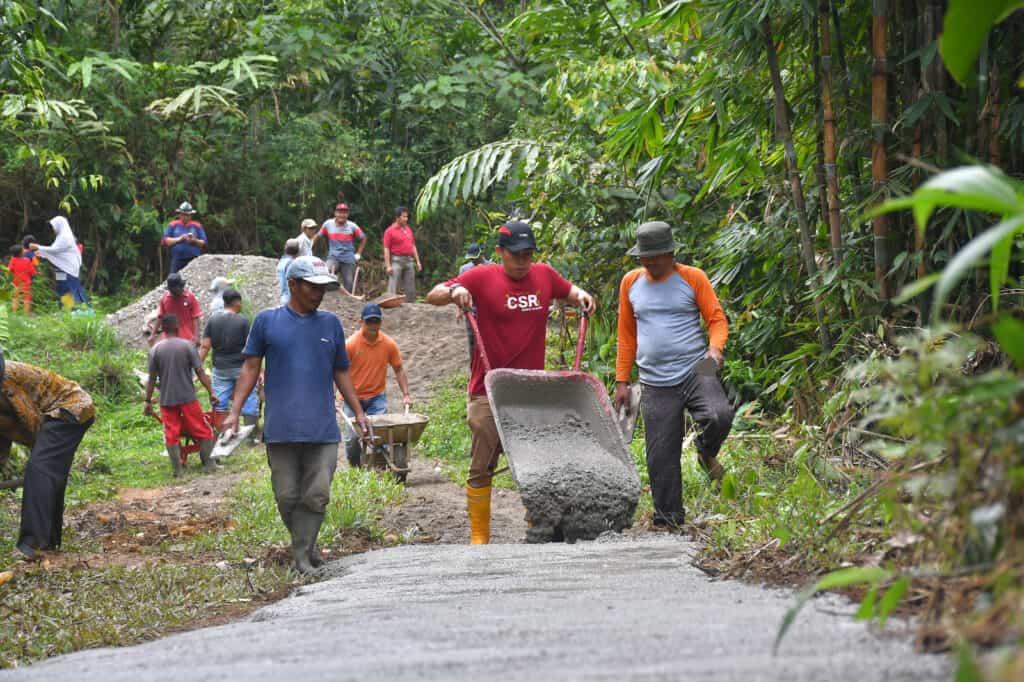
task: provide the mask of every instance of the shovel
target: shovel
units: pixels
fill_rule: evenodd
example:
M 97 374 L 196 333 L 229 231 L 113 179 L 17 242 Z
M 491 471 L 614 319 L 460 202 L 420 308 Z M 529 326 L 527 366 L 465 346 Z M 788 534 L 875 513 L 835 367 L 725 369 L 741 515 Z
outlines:
M 211 453 L 212 457 L 217 459 L 229 456 L 250 434 L 255 428 L 256 424 L 250 424 L 241 427 L 236 430 L 228 429 L 221 433 Z

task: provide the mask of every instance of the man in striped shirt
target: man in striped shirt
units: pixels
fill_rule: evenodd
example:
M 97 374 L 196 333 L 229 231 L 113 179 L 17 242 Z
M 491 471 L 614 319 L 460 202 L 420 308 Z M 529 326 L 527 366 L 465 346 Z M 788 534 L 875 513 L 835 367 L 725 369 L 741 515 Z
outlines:
M 703 430 L 697 440 L 698 462 L 713 479 L 720 480 L 725 473 L 716 456 L 732 425 L 733 413 L 717 375 L 723 361 L 729 326 L 709 279 L 702 270 L 675 262 L 676 245 L 669 224 L 649 221 L 638 228 L 637 243 L 627 254 L 638 257 L 642 267 L 627 272 L 620 285 L 615 405 L 628 405 L 629 383 L 634 363 L 638 366 L 642 391 L 641 404 L 645 427 L 646 456 L 655 510 L 654 524 L 660 526 L 681 526 L 685 517 L 682 501 L 681 456 L 683 436 L 683 412 L 687 410 Z M 701 325 L 701 318 L 707 326 L 707 340 Z
M 360 259 L 366 242 L 364 233 L 358 225 L 348 219 L 349 209 L 348 204 L 340 203 L 335 206 L 334 218 L 324 222 L 318 234 L 314 237 L 311 247 L 315 247 L 317 241 L 322 237 L 328 239 L 328 256 L 326 262 L 329 273 L 340 277 L 341 284 L 348 292 L 352 292 L 356 265 Z

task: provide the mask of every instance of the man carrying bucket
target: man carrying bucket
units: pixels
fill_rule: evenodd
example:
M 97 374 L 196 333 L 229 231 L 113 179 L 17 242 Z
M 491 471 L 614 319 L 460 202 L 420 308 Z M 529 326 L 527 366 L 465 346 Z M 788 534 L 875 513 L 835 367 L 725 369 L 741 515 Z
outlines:
M 676 245 L 669 224 L 649 221 L 638 228 L 637 243 L 627 254 L 639 258 L 641 267 L 626 273 L 620 284 L 615 400 L 616 406 L 628 406 L 630 377 L 634 363 L 638 366 L 641 385 L 641 406 L 645 426 L 646 456 L 655 510 L 655 526 L 681 526 L 684 520 L 681 484 L 681 458 L 684 410 L 688 411 L 703 430 L 697 441 L 698 461 L 713 480 L 720 480 L 725 473 L 716 456 L 732 425 L 733 413 L 716 373 L 722 365 L 729 325 L 709 280 L 703 270 L 675 262 Z M 707 342 L 701 327 L 701 318 L 709 329 Z
M 501 261 L 501 265 L 480 265 L 434 287 L 427 297 L 427 302 L 436 305 L 454 303 L 465 312 L 476 306 L 480 336 L 492 368 L 543 369 L 548 310 L 552 299 L 563 299 L 589 313 L 595 309 L 595 301 L 587 292 L 573 285 L 547 264 L 533 262 L 536 245 L 532 229 L 525 222 L 510 222 L 500 227 L 496 252 Z M 472 360 L 467 417 L 472 436 L 471 454 L 472 458 L 467 485 L 467 504 L 472 544 L 488 544 L 490 534 L 491 480 L 502 448 L 485 390 L 483 362 L 478 352 Z

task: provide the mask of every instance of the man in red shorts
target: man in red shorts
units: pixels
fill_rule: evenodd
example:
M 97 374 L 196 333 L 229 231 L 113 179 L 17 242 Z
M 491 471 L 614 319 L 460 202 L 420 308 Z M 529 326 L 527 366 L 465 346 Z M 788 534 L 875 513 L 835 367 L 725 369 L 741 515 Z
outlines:
M 176 315 L 168 314 L 160 317 L 160 325 L 166 337 L 150 350 L 144 411 L 145 415 L 152 415 L 152 396 L 158 376 L 160 383 L 160 412 L 168 455 L 171 463 L 173 476 L 178 477 L 182 474 L 181 455 L 179 441 L 182 431 L 200 442 L 200 459 L 207 473 L 218 468 L 211 455 L 214 445 L 214 436 L 210 426 L 205 420 L 193 383 L 193 372 L 210 396 L 211 406 L 218 403 L 210 379 L 203 367 L 194 343 L 178 336 L 179 324 Z
M 438 285 L 427 295 L 427 302 L 436 305 L 454 303 L 466 312 L 476 305 L 480 334 L 492 368 L 543 369 L 548 312 L 552 299 L 563 299 L 591 313 L 595 307 L 594 299 L 588 293 L 573 285 L 547 264 L 533 262 L 536 245 L 532 229 L 525 222 L 510 222 L 499 227 L 499 239 L 496 250 L 502 264 L 477 266 L 444 283 Z M 467 486 L 467 502 L 472 544 L 488 544 L 490 532 L 491 481 L 502 448 L 496 426 L 485 392 L 483 363 L 478 352 L 472 360 L 467 417 L 472 436 L 471 454 L 472 458 Z

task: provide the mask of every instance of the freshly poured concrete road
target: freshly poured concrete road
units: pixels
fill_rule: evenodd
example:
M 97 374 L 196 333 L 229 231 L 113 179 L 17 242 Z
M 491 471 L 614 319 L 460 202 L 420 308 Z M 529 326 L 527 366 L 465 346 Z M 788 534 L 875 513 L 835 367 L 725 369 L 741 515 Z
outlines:
M 835 597 L 808 603 L 774 658 L 770 649 L 782 615 L 793 602 L 793 593 L 710 579 L 689 564 L 693 546 L 673 536 L 654 536 L 638 540 L 601 541 L 571 545 L 410 546 L 368 553 L 333 565 L 334 577 L 253 614 L 248 621 L 181 634 L 131 648 L 86 651 L 0 674 L 0 680 L 90 681 L 211 680 L 360 680 L 684 680 L 853 680 L 938 680 L 951 678 L 945 658 L 915 655 L 907 637 L 873 636 L 863 624 L 825 611 L 852 612 L 856 607 Z

